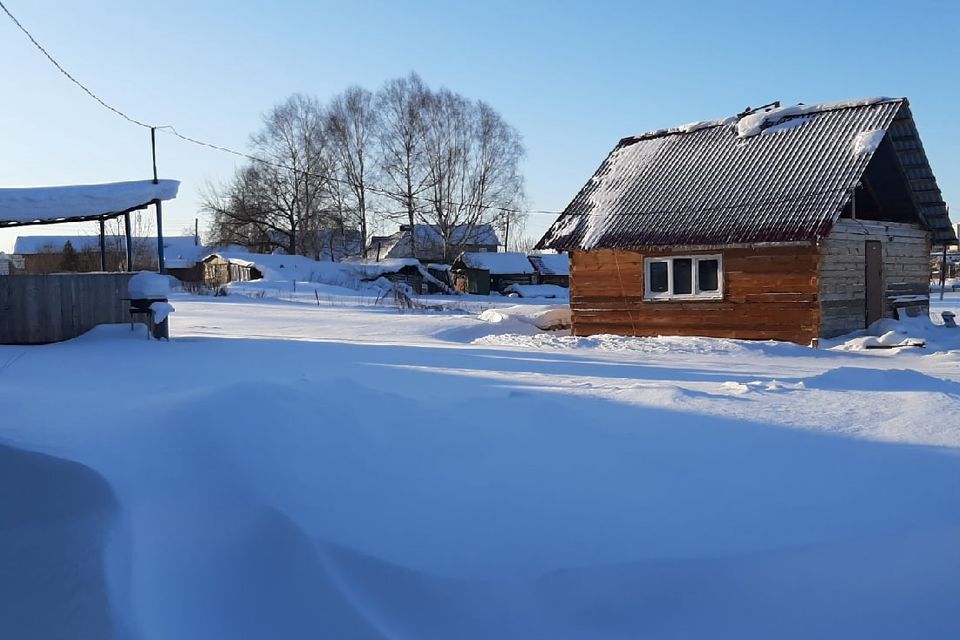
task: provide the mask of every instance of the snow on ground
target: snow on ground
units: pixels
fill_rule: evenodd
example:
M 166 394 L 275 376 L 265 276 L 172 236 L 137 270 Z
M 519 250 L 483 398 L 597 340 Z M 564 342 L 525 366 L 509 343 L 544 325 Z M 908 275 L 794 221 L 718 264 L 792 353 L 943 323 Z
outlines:
M 506 293 L 516 293 L 519 297 L 530 298 L 549 298 L 567 301 L 569 297 L 569 290 L 568 288 L 550 284 L 526 285 L 518 284 L 513 284 L 505 289 Z
M 0 637 L 151 638 L 665 638 L 956 637 L 960 630 L 954 607 L 960 595 L 960 329 L 929 328 L 926 348 L 854 351 L 694 338 L 579 338 L 540 331 L 526 319 L 549 316 L 556 308 L 514 300 L 460 301 L 463 310 L 403 311 L 345 297 L 318 303 L 303 299 L 173 296 L 170 343 L 155 342 L 126 326 L 102 327 L 74 341 L 41 347 L 0 347 L 0 593 Z M 960 295 L 950 293 L 936 310 L 960 308 Z

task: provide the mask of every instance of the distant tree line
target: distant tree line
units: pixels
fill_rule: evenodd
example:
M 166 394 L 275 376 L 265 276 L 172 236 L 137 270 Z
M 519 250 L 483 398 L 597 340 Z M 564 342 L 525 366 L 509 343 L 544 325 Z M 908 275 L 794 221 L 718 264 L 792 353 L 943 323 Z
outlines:
M 519 165 L 525 151 L 519 133 L 485 102 L 472 100 L 447 89 L 432 90 L 415 74 L 389 81 L 376 92 L 353 86 L 325 103 L 310 95 L 294 94 L 265 114 L 261 130 L 252 136 L 249 154 L 257 159 L 246 162 L 227 183 L 206 189 L 203 208 L 210 217 L 209 240 L 215 244 L 237 244 L 316 257 L 327 254 L 321 244 L 353 236 L 361 253 L 372 234 L 399 223 L 435 225 L 446 247 L 463 236 L 454 230 L 490 223 L 496 226 L 502 240 L 507 224 L 512 238 L 521 238 L 525 216 L 515 211 L 523 207 L 524 181 Z

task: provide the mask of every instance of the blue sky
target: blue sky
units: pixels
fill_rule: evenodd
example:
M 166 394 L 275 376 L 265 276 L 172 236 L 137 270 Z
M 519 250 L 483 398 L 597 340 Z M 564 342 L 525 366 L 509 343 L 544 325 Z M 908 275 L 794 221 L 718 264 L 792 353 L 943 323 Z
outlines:
M 432 86 L 444 86 L 491 103 L 523 134 L 527 150 L 525 169 L 530 208 L 561 210 L 620 137 L 690 121 L 722 117 L 773 100 L 807 103 L 876 95 L 907 96 L 947 202 L 960 198 L 959 38 L 960 3 L 946 1 L 758 3 L 716 2 L 310 2 L 283 0 L 268 2 L 103 0 L 39 2 L 3 1 L 66 68 L 109 102 L 136 117 L 223 145 L 243 148 L 263 112 L 292 92 L 309 92 L 325 99 L 353 83 L 373 89 L 389 78 L 415 70 Z M 0 186 L 97 182 L 150 178 L 149 134 L 102 109 L 59 74 L 4 16 L 0 16 Z M 192 225 L 202 186 L 228 177 L 236 163 L 232 157 L 159 135 L 159 173 L 184 181 L 180 198 L 165 208 L 167 234 Z M 16 233 L 68 233 L 65 227 L 36 227 L 0 232 L 0 250 L 10 250 Z M 552 218 L 535 214 L 527 225 L 529 235 L 540 235 Z

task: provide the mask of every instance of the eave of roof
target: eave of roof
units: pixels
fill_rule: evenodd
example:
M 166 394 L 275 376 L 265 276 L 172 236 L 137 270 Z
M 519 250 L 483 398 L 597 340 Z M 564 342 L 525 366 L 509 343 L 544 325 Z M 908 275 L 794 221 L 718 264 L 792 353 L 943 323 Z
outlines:
M 110 219 L 146 207 L 154 202 L 175 199 L 179 188 L 179 180 L 144 180 L 104 184 L 19 188 L 0 188 L 0 228 L 31 225 L 37 225 Z

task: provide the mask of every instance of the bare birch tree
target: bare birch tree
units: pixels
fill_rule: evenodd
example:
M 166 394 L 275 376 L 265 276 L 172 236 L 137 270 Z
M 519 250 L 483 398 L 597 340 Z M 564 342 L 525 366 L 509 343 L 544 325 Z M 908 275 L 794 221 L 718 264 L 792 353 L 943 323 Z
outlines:
M 260 251 L 278 250 L 320 257 L 323 243 L 333 244 L 331 232 L 360 239 L 360 254 L 372 231 L 388 219 L 402 218 L 409 224 L 426 223 L 440 233 L 445 259 L 452 259 L 463 245 L 475 243 L 482 224 L 496 224 L 504 242 L 508 223 L 513 235 L 519 239 L 524 217 L 518 210 L 523 198 L 523 179 L 519 168 L 524 152 L 519 134 L 490 106 L 445 89 L 431 91 L 416 74 L 387 82 L 376 95 L 359 87 L 349 88 L 324 107 L 314 98 L 295 94 L 265 115 L 263 129 L 251 138 L 251 153 L 258 159 L 240 167 L 229 182 L 204 194 L 204 209 L 212 218 L 208 236 L 212 242 L 242 244 Z M 415 256 L 417 235 L 413 232 Z
M 328 138 L 337 179 L 346 185 L 352 200 L 352 210 L 365 248 L 369 233 L 370 213 L 370 193 L 369 188 L 372 184 L 372 174 L 375 166 L 373 145 L 377 124 L 373 93 L 359 87 L 352 87 L 333 99 L 327 111 L 325 131 Z
M 421 215 L 426 222 L 435 226 L 443 239 L 445 259 L 451 259 L 460 246 L 471 242 L 473 232 L 481 225 L 496 222 L 502 208 L 516 208 L 523 195 L 523 180 L 518 166 L 524 152 L 519 134 L 485 103 L 471 102 L 445 88 L 430 95 L 426 108 L 425 148 L 429 185 L 425 195 L 427 205 Z
M 381 180 L 381 188 L 386 198 L 401 207 L 407 223 L 412 229 L 418 220 L 420 208 L 419 196 L 429 188 L 429 172 L 425 162 L 425 111 L 430 92 L 417 74 L 411 72 L 409 76 L 388 81 L 376 95 L 376 108 L 379 113 L 377 134 Z M 416 234 L 411 232 L 411 251 L 413 257 L 417 257 Z
M 204 198 L 203 210 L 212 216 L 210 235 L 215 243 L 240 243 L 265 250 L 280 249 L 291 254 L 302 253 L 304 232 L 314 228 L 323 212 L 329 184 L 329 162 L 325 155 L 324 113 L 316 98 L 295 94 L 269 112 L 264 118 L 264 127 L 251 138 L 252 154 L 258 159 L 239 169 L 232 181 L 223 187 L 210 189 Z

